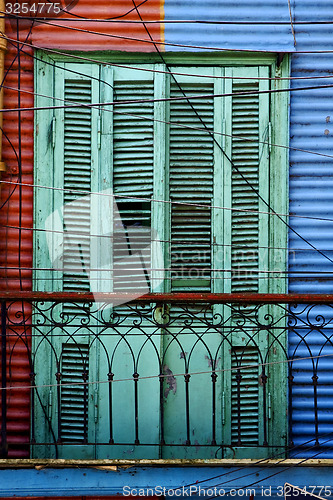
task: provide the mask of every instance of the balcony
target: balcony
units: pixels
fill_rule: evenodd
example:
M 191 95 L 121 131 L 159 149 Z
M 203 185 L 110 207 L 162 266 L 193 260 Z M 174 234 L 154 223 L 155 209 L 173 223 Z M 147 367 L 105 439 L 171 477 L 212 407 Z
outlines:
M 333 380 L 331 367 L 333 353 L 332 296 L 193 294 L 150 294 L 134 300 L 127 294 L 88 294 L 10 292 L 1 294 L 1 389 L 1 457 L 63 458 L 68 459 L 200 459 L 313 457 L 331 459 L 333 438 Z

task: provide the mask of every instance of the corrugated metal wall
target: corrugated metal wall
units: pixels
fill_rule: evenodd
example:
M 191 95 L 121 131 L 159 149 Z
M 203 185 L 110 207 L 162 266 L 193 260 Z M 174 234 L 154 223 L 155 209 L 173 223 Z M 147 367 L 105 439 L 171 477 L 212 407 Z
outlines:
M 0 213 L 0 260 L 1 288 L 15 290 L 31 290 L 32 246 L 32 232 L 24 229 L 32 227 L 33 207 L 32 188 L 20 185 L 20 183 L 32 185 L 33 181 L 33 112 L 24 113 L 21 117 L 17 112 L 6 113 L 4 120 L 3 158 L 7 166 L 7 174 L 2 176 L 2 180 L 14 183 L 1 185 L 1 203 L 3 207 Z M 30 390 L 21 388 L 30 385 L 30 371 L 27 350 L 29 342 L 29 329 L 18 325 L 15 330 L 22 338 L 18 341 L 8 335 L 7 360 L 11 359 L 11 369 L 7 368 L 8 384 L 20 388 L 7 392 L 7 428 L 9 445 L 9 456 L 23 458 L 29 456 L 29 420 Z M 9 38 L 5 64 L 6 72 L 4 102 L 6 108 L 29 107 L 33 106 L 33 67 L 32 50 L 25 47 L 18 58 L 17 45 L 10 41 L 16 38 L 16 26 L 11 23 L 6 23 L 7 34 Z M 15 323 L 22 322 L 23 304 L 10 308 L 10 320 Z M 29 318 L 30 306 L 24 305 L 24 317 Z M 23 40 L 28 33 L 23 29 L 20 34 Z M 19 101 L 17 87 L 27 92 L 21 92 Z
M 263 0 L 252 0 L 248 2 L 241 0 L 236 1 L 228 0 L 221 2 L 217 0 L 165 0 L 165 34 L 166 50 L 179 50 L 179 48 L 168 46 L 168 43 L 231 49 L 236 50 L 289 51 L 293 50 L 293 39 L 290 26 L 288 4 L 287 0 L 271 0 L 267 2 Z M 169 24 L 168 21 L 181 20 L 196 20 L 213 21 L 213 24 Z M 231 24 L 214 24 L 214 21 L 225 22 Z
M 139 7 L 144 20 L 162 20 L 165 12 L 165 31 L 162 23 L 148 24 L 149 32 L 157 42 L 166 42 L 165 50 L 204 50 L 187 46 L 240 50 L 244 49 L 277 52 L 292 51 L 292 77 L 307 76 L 333 75 L 333 54 L 302 53 L 306 51 L 331 50 L 333 24 L 310 24 L 315 21 L 333 21 L 333 4 L 324 0 L 291 0 L 291 7 L 294 22 L 308 21 L 309 24 L 295 24 L 296 47 L 289 21 L 288 0 L 241 0 L 237 2 L 212 0 L 150 0 Z M 293 92 L 291 97 L 290 158 L 290 209 L 292 213 L 333 219 L 332 186 L 332 154 L 333 90 L 329 89 Z M 80 0 L 71 13 L 71 22 L 60 19 L 51 23 L 33 23 L 32 40 L 36 46 L 64 50 L 104 50 L 155 51 L 143 25 L 121 22 L 125 20 L 140 20 L 134 10 L 126 17 L 120 17 L 118 22 L 99 22 L 74 19 L 73 14 L 91 19 L 123 16 L 134 8 L 132 0 L 103 1 L 96 3 L 89 0 Z M 291 274 L 290 292 L 333 292 L 331 274 L 317 274 L 323 272 L 331 273 L 332 263 L 290 232 L 290 272 L 313 273 L 311 277 Z M 19 161 L 15 154 L 21 141 L 22 182 L 32 184 L 33 148 L 33 117 L 31 112 L 22 114 L 19 133 L 19 113 L 5 114 L 4 129 L 9 138 L 4 137 L 4 159 L 7 163 L 10 172 L 2 179 L 18 181 Z M 1 224 L 28 227 L 32 226 L 32 192 L 31 188 L 5 185 L 2 189 L 2 202 L 8 201 L 1 212 Z M 0 265 L 32 268 L 32 235 L 29 230 L 1 229 Z M 17 48 L 10 41 L 16 38 L 16 21 L 7 22 L 9 41 L 6 63 L 9 70 L 5 84 L 13 88 L 20 86 L 29 92 L 33 92 L 33 62 L 30 49 L 23 45 L 20 57 L 20 72 L 18 68 Z M 306 441 L 307 429 L 304 425 L 304 418 L 311 422 L 313 410 L 306 396 L 313 391 L 312 371 L 307 364 L 301 369 L 299 394 L 294 400 L 295 442 Z M 293 227 L 333 260 L 333 222 L 308 219 L 298 219 L 294 217 L 291 221 Z M 28 422 L 29 391 L 15 391 L 10 395 L 9 420 L 10 441 L 28 440 Z M 328 396 L 332 397 L 332 379 L 327 361 L 319 374 L 319 385 L 323 380 L 320 422 L 325 433 L 329 428 L 328 421 L 333 415 L 324 411 Z M 20 275 L 17 271 L 2 271 L 4 287 L 14 289 L 31 289 L 31 272 L 22 270 Z M 22 385 L 29 382 L 29 368 L 23 345 L 17 345 L 14 352 L 15 380 Z M 5 107 L 15 107 L 19 104 L 17 91 L 7 89 L 5 95 Z M 190 19 L 221 21 L 231 24 L 218 24 L 170 23 L 170 21 Z M 32 94 L 21 93 L 21 106 L 31 106 L 33 102 Z M 20 22 L 20 39 L 25 40 L 30 25 Z M 291 82 L 292 87 L 318 84 L 318 80 Z M 27 456 L 28 450 L 24 447 L 19 450 L 11 448 L 11 455 Z M 329 156 L 320 156 L 299 150 L 309 150 Z M 332 79 L 319 80 L 321 85 L 330 84 Z M 107 32 L 107 37 L 87 32 Z M 291 338 L 291 351 L 295 344 L 295 338 Z M 69 30 L 71 25 L 76 31 Z

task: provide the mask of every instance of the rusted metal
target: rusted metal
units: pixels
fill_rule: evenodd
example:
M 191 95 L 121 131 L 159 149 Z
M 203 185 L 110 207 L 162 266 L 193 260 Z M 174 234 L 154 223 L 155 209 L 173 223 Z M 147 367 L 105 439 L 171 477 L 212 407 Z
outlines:
M 149 52 L 157 51 L 142 23 L 130 24 L 125 21 L 140 21 L 140 18 L 131 0 L 121 0 L 110 2 L 106 0 L 102 0 L 97 3 L 86 0 L 80 0 L 71 10 L 69 14 L 63 14 L 56 20 L 36 20 L 34 26 L 32 36 L 33 43 L 41 47 L 53 48 L 65 50 L 79 50 L 83 51 L 100 50 L 115 50 Z M 152 21 L 161 19 L 161 23 L 157 22 L 149 26 L 149 31 L 154 40 L 158 43 L 163 43 L 164 33 L 163 16 L 161 18 L 162 0 L 150 0 L 137 7 L 144 21 Z M 113 18 L 113 22 L 101 22 L 99 21 Z M 76 16 L 82 16 L 83 20 L 73 17 L 73 13 Z M 117 17 L 122 22 L 116 23 Z
M 4 70 L 5 52 L 7 47 L 7 43 L 5 35 L 5 20 L 3 16 L 0 19 L 0 80 L 2 83 L 4 75 Z M 3 113 L 1 113 L 0 120 L 0 181 L 1 179 L 1 172 L 6 171 L 6 166 L 2 159 L 2 139 L 3 117 Z M 1 88 L 0 93 L 0 109 L 4 108 L 3 107 L 3 88 Z M 5 9 L 5 4 L 4 0 L 0 0 L 0 9 L 2 13 Z
M 7 290 L 32 290 L 32 272 L 28 270 L 20 270 L 19 267 L 32 268 L 33 232 L 5 227 L 9 225 L 33 228 L 33 188 L 19 184 L 33 184 L 33 112 L 27 112 L 20 118 L 18 111 L 8 114 L 3 124 L 2 151 L 2 159 L 8 168 L 2 174 L 2 180 L 17 183 L 17 185 L 2 184 L 0 205 L 4 205 L 0 213 L 0 264 L 2 269 L 0 273 L 0 288 Z M 7 429 L 8 457 L 23 458 L 29 457 L 30 409 L 30 393 L 22 387 L 30 385 L 30 369 L 25 342 L 29 342 L 29 330 L 27 326 L 19 325 L 16 329 L 17 341 L 14 347 L 11 339 L 7 337 L 7 385 L 20 388 L 7 395 Z M 29 46 L 21 47 L 22 51 L 18 53 L 19 44 L 14 40 L 29 41 L 29 31 L 19 22 L 6 19 L 7 50 L 5 58 L 4 107 L 32 107 L 34 100 L 33 94 L 34 86 L 33 72 L 34 68 L 33 51 Z M 31 304 L 25 303 L 23 311 L 26 318 L 31 314 Z M 11 320 L 19 310 L 22 313 L 22 303 L 11 311 Z M 8 269 L 17 266 L 16 270 Z M 9 360 L 11 365 L 9 370 Z
M 198 303 L 223 304 L 227 303 L 256 304 L 333 304 L 333 294 L 263 294 L 241 293 L 166 293 L 154 293 L 146 294 L 138 298 L 137 295 L 129 293 L 94 293 L 60 292 L 3 291 L 0 291 L 0 300 L 5 300 L 9 301 L 18 300 L 22 300 L 30 302 L 44 300 L 42 301 L 69 302 L 101 302 L 110 303 L 121 300 L 122 303 L 135 301 L 141 303 Z

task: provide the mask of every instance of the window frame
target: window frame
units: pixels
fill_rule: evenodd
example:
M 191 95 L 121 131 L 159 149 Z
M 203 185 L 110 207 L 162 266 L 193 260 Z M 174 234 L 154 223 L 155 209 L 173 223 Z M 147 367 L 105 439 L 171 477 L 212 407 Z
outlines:
M 271 78 L 271 88 L 274 92 L 270 94 L 270 116 L 272 134 L 269 139 L 270 159 L 270 168 L 268 174 L 270 186 L 279 186 L 279 191 L 269 188 L 269 206 L 278 214 L 288 214 L 288 167 L 289 121 L 288 106 L 290 92 L 275 92 L 286 88 L 290 72 L 288 55 L 286 55 L 278 67 L 276 54 L 265 54 L 255 53 L 246 55 L 234 53 L 181 54 L 175 53 L 164 56 L 169 66 L 197 66 L 201 68 L 216 66 L 225 68 L 262 65 L 269 67 Z M 55 55 L 51 57 L 42 51 L 37 51 L 38 59 L 35 66 L 36 98 L 37 107 L 50 106 L 50 101 L 42 95 L 58 95 L 52 76 L 53 62 L 61 66 L 67 62 L 74 64 L 70 54 L 66 57 Z M 37 111 L 35 117 L 35 186 L 47 186 L 49 173 L 37 166 L 38 159 L 43 157 L 46 165 L 53 165 L 54 150 L 50 147 L 45 151 L 42 146 L 52 137 L 53 132 L 43 114 Z M 138 68 L 141 64 L 156 64 L 160 70 L 165 71 L 157 55 L 117 53 L 89 53 L 89 61 L 82 60 L 82 64 L 91 65 L 96 57 L 96 63 L 103 62 L 102 77 L 106 79 L 110 68 L 107 62 L 122 65 L 132 64 Z M 110 156 L 112 130 L 109 128 L 110 120 L 104 120 L 102 112 L 101 124 L 102 130 L 99 163 L 96 156 L 96 163 L 99 167 L 95 183 L 96 189 L 103 189 L 103 182 L 109 172 L 100 168 L 107 163 L 102 159 Z M 287 248 L 287 231 L 282 221 L 276 217 L 271 217 L 268 246 L 282 249 Z M 35 224 L 40 228 L 39 215 L 45 206 L 52 206 L 53 190 L 43 190 L 43 194 L 34 197 Z M 159 199 L 166 199 L 167 185 L 160 182 L 163 177 L 164 169 L 156 169 L 154 177 L 154 195 Z M 42 266 L 49 249 L 40 244 L 39 235 L 35 232 L 34 248 L 39 248 L 39 252 L 34 254 L 34 268 L 44 267 Z M 152 227 L 157 227 L 159 220 L 168 221 L 169 217 L 167 204 L 161 203 L 157 209 L 152 211 Z M 286 275 L 278 279 L 269 281 L 268 293 L 286 293 L 287 281 Z M 165 106 L 161 105 L 157 107 L 158 122 L 154 124 L 155 132 L 160 135 L 165 129 L 166 113 Z M 274 405 L 278 408 L 284 408 L 286 404 L 284 390 L 274 393 Z M 167 154 L 167 141 L 155 154 L 154 161 L 161 165 Z M 282 429 L 287 427 L 285 413 L 281 410 L 274 421 L 274 425 Z M 285 366 L 276 366 L 273 379 L 285 380 Z M 113 98 L 109 87 L 104 85 L 102 102 L 111 102 Z M 280 269 L 286 269 L 287 261 L 287 251 L 281 250 Z M 268 269 L 276 269 L 273 253 L 268 252 Z M 159 72 L 156 77 L 165 88 L 165 74 Z M 38 282 L 40 291 L 50 290 L 50 288 L 43 289 L 43 283 L 53 283 L 46 279 Z M 169 223 L 165 223 L 163 239 L 168 240 Z M 55 187 L 59 187 L 59 179 L 54 175 L 53 181 Z M 45 278 L 55 276 L 52 271 L 46 271 Z M 93 113 L 96 125 L 98 120 L 96 109 Z M 285 443 L 285 436 L 281 436 L 281 445 Z M 270 147 L 275 144 L 284 146 L 282 147 Z M 55 100 L 53 105 L 58 106 L 59 101 Z M 79 54 L 84 59 L 87 53 Z M 162 292 L 168 290 L 154 289 Z M 270 455 L 275 452 L 271 448 Z M 266 206 L 266 212 L 271 211 Z

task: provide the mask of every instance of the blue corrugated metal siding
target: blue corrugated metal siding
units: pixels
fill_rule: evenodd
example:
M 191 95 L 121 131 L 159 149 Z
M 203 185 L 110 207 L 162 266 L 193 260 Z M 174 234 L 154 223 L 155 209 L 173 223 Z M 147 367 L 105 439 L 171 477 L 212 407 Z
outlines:
M 231 49 L 236 50 L 244 49 L 251 50 L 278 51 L 294 51 L 294 44 L 289 19 L 288 0 L 275 0 L 268 2 L 261 0 L 249 2 L 245 0 L 234 1 L 228 0 L 221 2 L 214 0 L 210 1 L 194 0 L 165 0 L 165 20 L 195 20 L 239 22 L 244 21 L 249 23 L 245 25 L 233 24 L 225 25 L 203 24 L 165 24 L 165 41 L 169 43 Z M 264 21 L 275 22 L 285 21 L 287 24 L 278 24 L 260 25 L 251 23 Z M 179 48 L 166 46 L 166 50 L 179 50 Z
M 315 434 L 314 375 L 318 377 L 318 427 L 319 441 L 325 449 L 317 458 L 333 457 L 333 388 L 332 357 L 326 357 L 319 360 L 298 362 L 295 366 L 292 411 L 292 438 L 296 446 L 306 442 L 309 449 L 298 454 L 302 456 L 313 456 L 317 454 L 313 438 Z M 290 213 L 298 215 L 315 217 L 333 220 L 333 159 L 291 149 L 290 154 Z M 325 155 L 333 155 L 333 88 L 293 92 L 291 98 L 290 146 L 294 148 L 308 150 Z M 333 264 L 325 257 L 311 248 L 291 231 L 290 236 L 290 259 L 289 263 L 290 275 L 289 288 L 291 292 L 302 293 L 333 293 Z M 291 217 L 290 221 L 293 228 L 333 261 L 333 222 Z M 292 77 L 329 75 L 333 66 L 333 54 L 302 54 L 292 58 Z M 323 336 L 314 330 L 297 332 L 309 342 L 312 355 L 332 354 L 333 350 L 330 339 L 323 348 Z M 312 28 L 307 37 L 302 33 L 302 47 L 305 51 L 311 39 L 315 50 L 327 48 L 328 28 L 332 32 L 332 25 L 321 30 Z M 320 324 L 321 317 L 328 319 L 333 311 L 326 307 L 316 308 L 313 312 L 313 324 Z M 307 85 L 332 85 L 333 78 L 307 81 Z M 290 355 L 297 349 L 298 336 L 294 333 L 290 339 Z M 309 351 L 304 347 L 296 352 L 298 357 L 309 356 Z M 304 81 L 293 81 L 292 88 L 304 86 Z M 333 335 L 332 329 L 323 328 L 328 339 Z
M 165 0 L 165 17 L 166 21 L 177 20 L 249 21 L 248 25 L 233 24 L 227 25 L 165 24 L 165 43 L 181 44 L 215 48 L 240 49 L 281 52 L 292 51 L 291 77 L 301 77 L 333 75 L 333 54 L 300 53 L 304 51 L 319 51 L 332 50 L 333 24 L 310 24 L 322 21 L 333 21 L 333 3 L 326 0 L 290 0 L 296 40 L 296 47 L 292 34 L 287 0 L 254 1 L 238 0 L 239 1 Z M 290 132 L 290 212 L 296 215 L 333 219 L 333 158 L 311 154 L 305 150 L 326 155 L 333 155 L 333 88 L 306 90 L 291 93 Z M 333 444 L 328 433 L 333 432 L 333 391 L 332 358 L 328 357 L 320 360 L 317 364 L 311 360 L 295 363 L 293 367 L 294 380 L 292 410 L 293 433 L 292 438 L 297 446 L 312 439 L 315 433 L 314 382 L 312 376 L 318 375 L 318 431 L 321 436 L 320 443 L 326 442 L 326 451 L 317 457 L 333 457 Z M 333 264 L 327 259 L 308 245 L 294 233 L 290 231 L 289 291 L 299 293 L 333 293 Z M 290 222 L 293 228 L 333 261 L 333 222 L 291 217 Z M 297 346 L 300 334 L 305 337 L 313 354 L 332 354 L 333 348 L 327 346 L 321 351 L 323 337 L 315 329 L 296 332 L 290 335 L 290 354 L 295 354 L 299 357 L 309 356 L 309 351 L 303 347 L 301 351 Z M 320 85 L 333 85 L 333 78 L 307 80 L 293 80 L 291 88 Z M 308 452 L 302 451 L 299 455 L 316 456 L 313 439 L 308 445 Z M 326 315 L 332 313 L 327 308 L 316 308 L 316 313 Z M 287 23 L 262 26 L 250 22 Z M 166 50 L 180 50 L 175 47 L 166 46 Z M 328 329 L 324 331 L 329 337 L 333 333 Z M 309 20 L 309 24 L 296 24 Z

